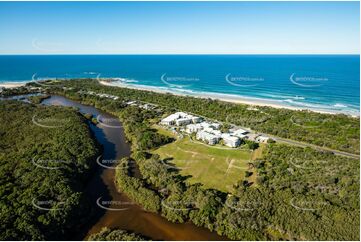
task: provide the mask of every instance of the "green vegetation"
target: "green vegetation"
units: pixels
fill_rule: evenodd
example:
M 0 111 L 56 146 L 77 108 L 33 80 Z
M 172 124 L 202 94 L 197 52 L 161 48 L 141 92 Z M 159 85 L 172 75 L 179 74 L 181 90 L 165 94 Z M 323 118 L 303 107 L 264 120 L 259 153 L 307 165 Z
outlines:
M 158 196 L 152 191 L 146 188 L 144 184 L 140 179 L 133 177 L 129 175 L 129 161 L 125 157 L 117 167 L 116 172 L 115 181 L 119 189 L 126 193 L 131 199 L 142 206 L 145 210 L 153 212 L 157 212 L 160 208 L 160 200 Z
M 249 105 L 235 104 L 214 100 L 172 95 L 132 89 L 104 86 L 99 84 L 96 80 L 89 79 L 62 81 L 63 86 L 74 88 L 71 90 L 65 90 L 53 87 L 52 91 L 66 92 L 68 96 L 79 100 L 84 97 L 88 96 L 92 99 L 97 99 L 96 97 L 84 94 L 76 93 L 80 90 L 94 91 L 100 93 L 106 93 L 119 96 L 121 98 L 114 103 L 120 103 L 124 100 L 137 100 L 157 104 L 170 110 L 180 110 L 193 113 L 223 122 L 236 124 L 244 127 L 248 127 L 254 130 L 278 136 L 283 138 L 287 138 L 305 142 L 320 146 L 352 153 L 359 154 L 360 141 L 359 137 L 360 133 L 359 127 L 360 119 L 347 116 L 341 114 L 337 115 L 323 114 L 306 111 L 297 111 L 285 109 L 279 109 L 268 107 L 257 107 L 257 110 L 250 110 Z
M 359 161 L 338 156 L 328 153 L 319 152 L 309 149 L 305 149 L 280 145 L 272 145 L 265 154 L 265 160 L 254 163 L 257 168 L 259 178 L 262 182 L 262 190 L 273 195 L 270 197 L 273 208 L 269 211 L 274 211 L 274 215 L 267 218 L 272 225 L 273 230 L 286 235 L 286 239 L 331 240 L 359 240 L 360 236 L 358 231 L 360 226 L 359 209 L 359 184 L 360 178 Z
M 119 229 L 111 229 L 104 227 L 99 233 L 93 234 L 89 236 L 88 241 L 144 241 L 148 239 L 145 239 L 145 238 L 134 233 L 132 233 Z
M 30 96 L 29 99 L 32 103 L 36 104 L 40 104 L 43 100 L 48 98 L 51 96 L 49 95 L 43 94 L 45 95 Z
M 191 176 L 187 181 L 193 184 L 198 182 L 203 184 L 205 188 L 212 188 L 227 192 L 232 192 L 234 183 L 244 178 L 245 171 L 249 169 L 248 163 L 251 161 L 251 151 L 247 150 L 233 149 L 222 147 L 215 147 L 209 146 L 192 140 L 188 137 L 185 138 L 163 146 L 153 152 L 154 153 L 159 155 L 165 165 L 171 169 L 180 169 L 180 174 L 184 176 Z
M 0 101 L 0 218 L 1 222 L 0 229 L 0 240 L 58 240 L 67 239 L 69 232 L 75 229 L 87 219 L 90 207 L 82 192 L 84 184 L 92 167 L 93 162 L 98 155 L 99 149 L 93 140 L 92 135 L 82 116 L 70 109 L 55 107 L 45 107 L 14 101 Z M 44 125 L 54 127 L 48 129 Z
M 207 189 L 201 184 L 188 182 L 189 177 L 181 174 L 179 170 L 167 167 L 159 155 L 151 153 L 172 141 L 152 128 L 154 124 L 149 120 L 156 120 L 161 115 L 155 111 L 143 110 L 136 107 L 125 107 L 121 101 L 113 101 L 85 94 L 80 95 L 73 91 L 59 92 L 71 98 L 90 104 L 117 115 L 121 118 L 127 137 L 132 143 L 132 158 L 138 165 L 143 178 L 133 182 L 125 182 L 120 186 L 126 192 L 133 193 L 135 188 L 142 190 L 135 199 L 142 203 L 150 193 L 154 199 L 160 201 L 160 213 L 169 220 L 182 223 L 189 221 L 232 239 L 241 240 L 359 240 L 359 212 L 359 161 L 335 155 L 329 152 L 321 152 L 306 148 L 300 148 L 272 143 L 265 145 L 262 159 L 252 160 L 253 173 L 250 177 L 257 176 L 257 186 L 250 186 L 249 178 L 240 180 L 234 187 L 233 195 L 213 189 Z M 260 108 L 261 111 L 271 113 L 273 118 L 254 123 L 248 119 L 250 126 L 259 130 L 269 128 L 268 133 L 275 133 L 283 137 L 288 136 L 294 139 L 305 141 L 310 139 L 312 143 L 358 153 L 359 136 L 359 120 L 342 115 L 334 116 L 301 112 L 280 109 Z M 116 94 L 126 99 L 136 99 L 148 101 L 166 106 L 173 105 L 183 111 L 191 111 L 224 120 L 226 114 L 238 113 L 242 119 L 234 122 L 244 122 L 244 117 L 258 117 L 253 111 L 247 110 L 247 106 L 231 104 L 203 99 L 196 99 L 117 88 L 102 87 L 92 82 L 76 81 L 66 83 L 75 87 L 80 84 L 90 88 L 111 94 Z M 326 124 L 316 128 L 316 122 L 302 123 L 298 118 L 290 120 L 293 115 L 331 119 L 332 125 Z M 127 177 L 121 179 L 129 181 L 129 174 L 117 172 Z M 297 123 L 293 125 L 288 122 Z

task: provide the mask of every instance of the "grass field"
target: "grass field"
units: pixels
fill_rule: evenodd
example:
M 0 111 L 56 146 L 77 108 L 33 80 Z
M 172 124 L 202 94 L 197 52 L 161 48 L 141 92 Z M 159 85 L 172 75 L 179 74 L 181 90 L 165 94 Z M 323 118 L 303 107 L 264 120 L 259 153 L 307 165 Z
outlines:
M 248 162 L 255 158 L 255 154 L 248 150 L 232 149 L 208 146 L 203 144 L 193 142 L 187 135 L 185 137 L 162 147 L 153 152 L 161 156 L 161 158 L 168 160 L 164 163 L 170 167 L 176 167 L 180 170 L 180 174 L 184 176 L 190 175 L 193 176 L 187 180 L 191 183 L 202 183 L 207 188 L 214 188 L 226 192 L 232 192 L 232 186 L 245 177 L 245 171 L 249 170 Z

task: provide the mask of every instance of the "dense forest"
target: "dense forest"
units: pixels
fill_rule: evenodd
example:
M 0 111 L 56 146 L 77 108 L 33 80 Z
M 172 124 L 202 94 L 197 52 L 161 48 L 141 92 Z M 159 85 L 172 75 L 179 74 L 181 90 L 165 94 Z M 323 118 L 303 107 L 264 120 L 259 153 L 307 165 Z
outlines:
M 71 231 L 75 230 L 88 218 L 90 206 L 82 192 L 86 181 L 96 158 L 99 154 L 100 149 L 94 140 L 86 122 L 85 118 L 72 109 L 57 107 L 47 107 L 39 105 L 28 104 L 17 101 L 0 101 L 0 217 L 1 223 L 0 240 L 58 240 L 67 239 Z
M 198 226 L 202 226 L 232 239 L 243 240 L 277 239 L 340 240 L 357 240 L 360 236 L 355 232 L 359 226 L 359 164 L 357 160 L 336 156 L 330 153 L 321 152 L 306 148 L 299 148 L 275 144 L 271 144 L 264 155 L 264 160 L 254 161 L 254 165 L 258 174 L 257 186 L 251 186 L 246 182 L 240 181 L 237 187 L 237 194 L 231 196 L 212 189 L 203 189 L 201 184 L 190 185 L 185 178 L 180 176 L 176 170 L 171 171 L 162 163 L 157 155 L 151 155 L 140 147 L 135 145 L 133 153 L 144 179 L 158 189 L 158 194 L 161 200 L 161 214 L 173 222 L 181 222 L 191 221 Z M 135 113 L 142 120 L 146 120 L 143 116 L 145 112 L 138 109 Z M 123 120 L 132 115 L 121 115 Z M 158 199 L 148 199 L 156 204 Z M 137 126 L 133 118 L 132 127 Z M 148 186 L 143 185 L 143 190 Z M 146 125 L 142 121 L 140 125 Z M 128 133 L 131 129 L 126 129 Z
M 170 105 L 174 108 L 216 118 L 221 121 L 223 116 L 228 122 L 231 114 L 237 113 L 242 114 L 242 123 L 248 117 L 249 126 L 258 130 L 273 126 L 267 133 L 276 133 L 280 136 L 305 141 L 327 147 L 358 153 L 359 135 L 359 119 L 341 115 L 330 115 L 269 108 L 258 108 L 263 112 L 267 112 L 267 117 L 254 122 L 259 116 L 248 110 L 246 105 L 238 105 L 204 99 L 197 99 L 118 88 L 103 87 L 90 80 L 66 82 L 71 89 L 49 89 L 48 93 L 58 93 L 86 104 L 89 104 L 118 116 L 121 120 L 127 137 L 132 145 L 132 155 L 121 163 L 123 169 L 118 169 L 116 179 L 118 187 L 148 211 L 159 212 L 170 221 L 182 223 L 190 221 L 196 225 L 207 228 L 231 239 L 240 240 L 359 240 L 359 191 L 359 160 L 337 156 L 330 152 L 322 152 L 307 148 L 301 148 L 277 144 L 268 144 L 262 159 L 254 161 L 250 165 L 254 166 L 257 177 L 256 184 L 252 185 L 246 181 L 241 181 L 235 186 L 236 192 L 232 195 L 212 189 L 204 189 L 201 184 L 191 184 L 175 170 L 167 168 L 158 155 L 152 155 L 152 150 L 173 140 L 151 129 L 151 120 L 159 120 L 163 112 L 173 111 Z M 124 105 L 124 100 L 142 100 L 162 105 L 162 110 L 147 110 L 137 107 Z M 78 94 L 79 90 L 84 88 L 102 93 L 117 95 L 121 97 L 117 101 L 92 95 Z M 143 178 L 134 178 L 128 168 L 127 163 L 136 161 Z M 329 120 L 333 125 L 324 124 L 319 125 L 318 119 Z M 313 119 L 306 124 L 299 120 L 303 116 Z M 114 230 L 105 230 L 104 238 Z M 275 117 L 278 123 L 269 118 L 268 113 Z M 121 230 L 119 234 L 128 234 Z M 320 140 L 324 143 L 316 143 Z
M 88 241 L 143 241 L 147 240 L 146 238 L 131 232 L 126 231 L 118 229 L 111 229 L 104 227 L 99 233 L 93 234 L 89 236 Z
M 97 80 L 91 79 L 65 80 L 61 84 L 66 87 L 66 93 L 76 99 L 80 99 L 82 94 L 77 93 L 79 90 L 92 91 L 99 93 L 105 93 L 120 96 L 119 103 L 123 100 L 136 100 L 156 104 L 170 110 L 179 110 L 193 113 L 223 122 L 230 123 L 250 128 L 257 131 L 281 137 L 309 143 L 319 146 L 352 153 L 359 154 L 360 141 L 359 136 L 360 132 L 359 127 L 360 119 L 341 114 L 335 115 L 327 114 L 323 114 L 307 111 L 297 111 L 286 109 L 279 109 L 268 107 L 257 107 L 257 111 L 248 105 L 236 104 L 209 99 L 158 93 L 125 88 L 113 87 L 105 86 L 98 84 Z M 54 91 L 64 92 L 59 83 L 57 83 L 56 87 L 47 89 Z M 36 84 L 28 84 L 36 87 Z
M 159 114 L 157 110 L 152 111 L 134 107 L 126 107 L 120 102 L 87 95 L 77 97 L 81 102 L 93 105 L 111 113 L 118 115 L 122 121 L 127 137 L 132 143 L 132 157 L 125 161 L 123 165 L 131 160 L 137 163 L 141 172 L 143 179 L 134 179 L 126 169 L 119 169 L 117 178 L 119 188 L 130 195 L 136 201 L 150 211 L 158 211 L 170 221 L 182 223 L 190 221 L 198 226 L 202 226 L 235 240 L 358 240 L 359 216 L 359 160 L 334 155 L 330 152 L 322 152 L 307 148 L 301 148 L 277 144 L 269 144 L 262 160 L 257 160 L 252 163 L 257 173 L 257 184 L 251 185 L 244 181 L 240 181 L 235 187 L 237 192 L 231 195 L 212 189 L 204 189 L 201 184 L 189 184 L 186 177 L 181 177 L 177 170 L 172 170 L 165 166 L 157 155 L 152 155 L 150 151 L 159 146 L 172 140 L 155 133 L 150 127 L 150 121 L 159 118 Z M 135 188 L 143 192 L 134 194 Z M 150 135 L 142 135 L 147 132 L 153 133 Z M 74 98 L 71 93 L 67 96 Z

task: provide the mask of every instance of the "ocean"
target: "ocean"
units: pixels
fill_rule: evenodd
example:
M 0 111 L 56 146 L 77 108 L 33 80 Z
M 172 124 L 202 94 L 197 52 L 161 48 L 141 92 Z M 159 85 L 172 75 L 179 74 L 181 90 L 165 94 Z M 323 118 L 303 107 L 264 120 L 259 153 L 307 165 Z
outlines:
M 0 60 L 0 83 L 21 82 L 50 78 L 118 78 L 119 84 L 136 87 L 147 87 L 177 93 L 193 95 L 204 95 L 257 100 L 298 108 L 355 115 L 359 116 L 360 102 L 360 66 L 359 55 L 36 55 L 1 55 Z

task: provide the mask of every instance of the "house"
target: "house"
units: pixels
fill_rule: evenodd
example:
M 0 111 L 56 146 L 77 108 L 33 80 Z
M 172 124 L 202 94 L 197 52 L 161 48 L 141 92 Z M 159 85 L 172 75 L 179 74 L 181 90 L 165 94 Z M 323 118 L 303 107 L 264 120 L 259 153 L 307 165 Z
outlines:
M 227 136 L 223 138 L 224 142 L 225 145 L 233 148 L 240 146 L 241 142 L 239 138 L 234 136 Z
M 196 134 L 196 138 L 199 140 L 200 140 L 204 141 L 211 145 L 214 145 L 218 143 L 220 138 L 215 135 L 202 130 L 200 131 Z

